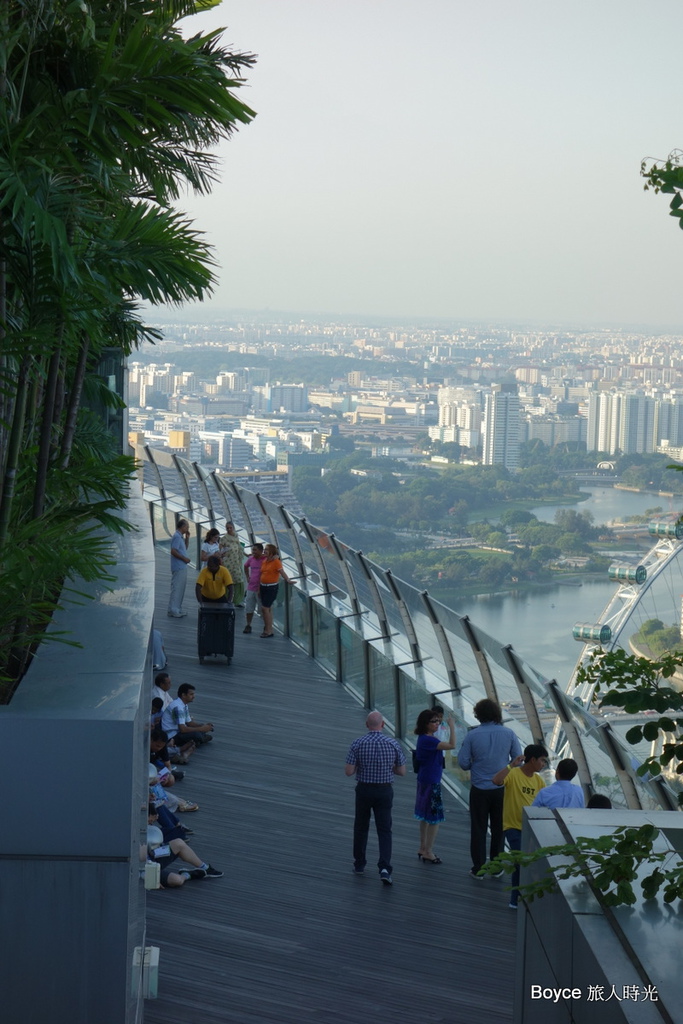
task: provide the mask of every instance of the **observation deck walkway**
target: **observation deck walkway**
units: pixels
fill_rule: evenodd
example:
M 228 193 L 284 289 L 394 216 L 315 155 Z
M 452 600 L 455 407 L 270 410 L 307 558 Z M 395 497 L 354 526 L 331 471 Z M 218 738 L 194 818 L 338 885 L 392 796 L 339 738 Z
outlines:
M 144 1024 L 355 1024 L 372 1019 L 385 1024 L 470 1024 L 471 1020 L 501 1024 L 512 1020 L 516 915 L 507 908 L 506 880 L 473 880 L 469 875 L 469 817 L 462 805 L 445 793 L 447 817 L 436 844 L 444 864 L 433 867 L 417 861 L 418 826 L 413 817 L 415 778 L 410 771 L 394 785 L 394 887 L 381 886 L 375 868 L 376 838 L 372 824 L 365 876 L 352 875 L 353 780 L 344 776 L 343 765 L 350 741 L 364 732 L 365 709 L 290 640 L 278 635 L 266 646 L 256 631 L 242 635 L 244 611 L 237 610 L 235 655 L 229 668 L 222 658 L 199 664 L 196 652 L 196 606 L 190 569 L 184 619 L 167 619 L 168 553 L 156 551 L 156 622 L 163 634 L 173 688 L 185 681 L 196 686 L 195 718 L 215 722 L 215 742 L 196 753 L 175 793 L 200 804 L 200 812 L 181 816 L 195 834 L 188 840 L 199 855 L 226 873 L 223 878 L 147 893 L 147 943 L 161 948 L 159 997 L 146 1003 Z

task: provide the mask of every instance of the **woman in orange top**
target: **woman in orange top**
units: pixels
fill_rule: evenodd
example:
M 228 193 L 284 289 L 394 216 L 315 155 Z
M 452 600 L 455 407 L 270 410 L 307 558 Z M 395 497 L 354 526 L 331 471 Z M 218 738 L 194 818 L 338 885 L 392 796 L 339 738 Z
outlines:
M 273 634 L 273 617 L 272 606 L 277 598 L 280 576 L 288 583 L 288 578 L 283 569 L 282 564 L 278 556 L 278 551 L 274 544 L 266 544 L 264 551 L 265 556 L 261 564 L 260 593 L 260 600 L 264 627 L 261 638 L 271 638 Z

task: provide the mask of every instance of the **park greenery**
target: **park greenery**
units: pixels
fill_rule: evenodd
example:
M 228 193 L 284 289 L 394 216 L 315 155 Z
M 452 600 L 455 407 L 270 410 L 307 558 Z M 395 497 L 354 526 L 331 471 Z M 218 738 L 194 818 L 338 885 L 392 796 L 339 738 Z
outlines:
M 216 157 L 208 150 L 254 115 L 235 95 L 254 58 L 224 48 L 217 32 L 183 38 L 178 21 L 212 5 L 204 0 L 95 0 L 91 3 L 18 0 L 0 13 L 0 343 L 0 622 L 0 699 L 9 700 L 59 601 L 79 599 L 77 579 L 108 579 L 111 532 L 125 529 L 122 513 L 134 464 L 122 451 L 121 400 L 111 382 L 126 355 L 159 336 L 143 322 L 139 304 L 181 303 L 208 295 L 214 280 L 212 251 L 175 204 L 186 187 L 207 194 L 216 176 Z
M 523 446 L 523 467 L 513 473 L 500 466 L 454 464 L 437 469 L 427 465 L 410 465 L 385 457 L 372 457 L 370 450 L 334 451 L 322 474 L 319 467 L 295 467 L 291 487 L 309 519 L 392 569 L 395 574 L 418 587 L 492 589 L 503 585 L 546 582 L 559 572 L 568 572 L 574 558 L 588 559 L 581 572 L 604 571 L 610 560 L 596 553 L 596 548 L 610 543 L 610 530 L 594 525 L 591 515 L 571 508 L 557 510 L 553 523 L 544 523 L 527 510 L 528 505 L 580 501 L 580 486 L 570 474 L 586 467 L 586 452 L 549 449 L 537 442 Z M 596 466 L 594 453 L 587 465 Z
M 639 629 L 631 638 L 631 643 L 636 650 L 646 647 L 650 655 L 656 658 L 675 651 L 680 648 L 681 640 L 680 628 L 676 625 L 666 626 L 660 618 L 651 618 L 642 623 Z

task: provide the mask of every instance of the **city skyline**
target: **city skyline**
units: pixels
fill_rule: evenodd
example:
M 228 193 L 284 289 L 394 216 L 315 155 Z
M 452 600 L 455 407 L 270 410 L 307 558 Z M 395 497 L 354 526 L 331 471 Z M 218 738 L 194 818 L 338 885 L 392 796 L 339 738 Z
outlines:
M 683 237 L 669 216 L 667 198 L 644 191 L 638 168 L 645 157 L 663 158 L 683 140 L 679 127 L 675 5 L 668 0 L 649 11 L 631 1 L 578 2 L 565 9 L 529 0 L 512 5 L 493 0 L 474 6 L 451 0 L 378 0 L 340 4 L 315 0 L 233 0 L 187 23 L 193 31 L 228 25 L 225 40 L 260 57 L 240 97 L 257 111 L 257 119 L 221 149 L 221 180 L 210 198 L 187 198 L 182 205 L 217 248 L 220 281 L 215 297 L 188 315 L 204 320 L 237 310 L 321 311 L 331 315 L 663 326 L 682 326 Z

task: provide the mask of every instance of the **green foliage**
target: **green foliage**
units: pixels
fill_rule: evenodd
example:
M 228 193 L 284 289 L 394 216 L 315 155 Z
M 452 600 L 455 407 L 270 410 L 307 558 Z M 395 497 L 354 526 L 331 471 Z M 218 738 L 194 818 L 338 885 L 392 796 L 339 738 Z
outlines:
M 2 8 L 0 54 L 3 102 L 0 106 L 0 508 L 1 635 L 0 673 L 9 697 L 55 607 L 68 598 L 70 578 L 107 579 L 110 560 L 107 534 L 125 528 L 117 513 L 124 507 L 134 462 L 116 449 L 96 415 L 118 404 L 98 372 L 113 351 L 122 357 L 156 335 L 139 320 L 139 303 L 179 303 L 207 296 L 214 283 L 211 248 L 174 204 L 186 187 L 208 193 L 216 174 L 215 144 L 255 116 L 235 95 L 253 58 L 224 49 L 216 32 L 185 39 L 176 21 L 207 8 L 206 0 L 173 0 L 162 5 L 148 0 L 96 0 L 91 4 L 20 0 Z
M 595 686 L 595 692 L 600 695 L 599 705 L 620 708 L 628 714 L 656 713 L 647 723 L 635 725 L 626 734 L 627 740 L 632 743 L 660 741 L 662 753 L 649 755 L 638 769 L 639 776 L 659 776 L 663 770 L 672 776 L 683 776 L 683 692 L 667 683 L 683 666 L 683 652 L 667 653 L 655 660 L 629 654 L 620 648 L 609 651 L 597 650 L 577 674 L 577 685 L 587 684 Z M 677 797 L 683 807 L 683 790 Z
M 559 882 L 574 878 L 584 880 L 594 892 L 604 906 L 633 905 L 637 899 L 634 887 L 641 865 L 646 862 L 656 866 L 639 882 L 644 900 L 654 899 L 661 890 L 666 904 L 683 899 L 683 860 L 667 868 L 660 867 L 672 857 L 669 851 L 655 851 L 655 844 L 660 832 L 649 823 L 636 828 L 621 825 L 612 833 L 596 838 L 578 837 L 575 843 L 540 848 L 531 853 L 512 852 L 504 853 L 486 865 L 479 873 L 483 875 L 496 873 L 502 869 L 510 874 L 517 865 L 528 867 L 540 861 L 550 860 L 552 871 L 532 883 L 520 886 L 520 892 L 530 901 L 557 890 Z

